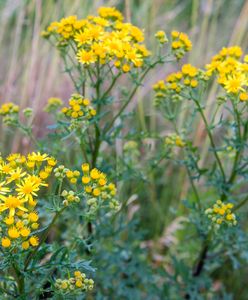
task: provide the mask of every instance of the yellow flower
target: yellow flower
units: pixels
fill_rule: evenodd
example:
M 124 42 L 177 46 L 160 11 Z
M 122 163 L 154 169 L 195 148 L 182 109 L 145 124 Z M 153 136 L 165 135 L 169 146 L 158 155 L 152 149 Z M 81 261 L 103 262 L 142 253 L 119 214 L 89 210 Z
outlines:
M 49 158 L 47 154 L 42 154 L 39 152 L 35 153 L 37 152 L 32 152 L 32 153 L 28 155 L 28 160 L 36 162 L 42 162 L 48 160 Z
M 85 44 L 91 43 L 92 39 L 92 38 L 90 34 L 89 30 L 85 29 L 87 30 L 82 31 L 82 30 L 75 34 L 74 39 L 78 44 L 78 46 L 81 46 Z
M 10 238 L 14 239 L 19 238 L 20 234 L 17 228 L 13 226 L 14 227 L 9 228 L 8 230 L 8 234 Z
M 168 40 L 168 39 L 165 33 L 166 32 L 159 30 L 161 31 L 156 32 L 155 36 L 161 44 L 163 44 L 169 41 Z
M 198 81 L 196 80 L 191 80 L 190 83 L 191 87 L 195 88 L 196 87 L 198 86 Z
M 20 167 L 18 167 L 14 170 L 11 170 L 9 174 L 11 176 L 7 177 L 7 183 L 9 183 L 15 180 L 19 180 L 21 178 L 26 175 L 26 171 L 25 173 Z
M 82 179 L 82 183 L 84 184 L 88 184 L 90 181 L 90 177 L 88 176 L 83 176 Z
M 22 248 L 25 250 L 27 250 L 28 249 L 30 245 L 28 241 L 24 241 L 22 244 Z
M 25 227 L 23 227 L 20 231 L 21 236 L 25 237 L 29 236 L 30 232 L 31 232 L 29 228 Z
M 4 248 L 7 248 L 11 246 L 11 242 L 9 238 L 5 237 L 3 239 L 2 237 L 1 243 Z
M 248 93 L 247 93 L 241 92 L 243 93 L 240 93 L 239 97 L 240 101 L 247 101 L 248 99 Z
M 11 102 L 7 102 L 9 103 L 4 103 L 0 108 L 0 115 L 7 116 L 5 115 L 17 114 L 19 111 L 19 106 L 16 105 Z
M 61 288 L 63 289 L 67 289 L 68 285 L 69 284 L 65 281 L 64 280 L 61 284 Z
M 2 163 L 4 164 L 0 165 L 0 169 L 2 173 L 8 174 L 13 170 L 10 164 Z
M 123 20 L 123 16 L 116 8 L 112 7 L 101 7 L 98 9 L 98 13 L 102 18 L 111 19 L 122 21 Z
M 33 236 L 31 237 L 30 237 L 29 241 L 31 245 L 35 247 L 38 246 L 39 242 L 39 240 L 37 236 Z
M 95 168 L 91 170 L 90 175 L 92 179 L 98 179 L 100 176 L 100 171 L 97 169 Z
M 95 63 L 97 59 L 96 56 L 93 51 L 87 51 L 83 49 L 82 49 L 80 50 L 79 50 L 77 54 L 77 58 L 80 63 L 88 65 L 92 63 Z
M 82 275 L 80 271 L 79 272 L 78 270 L 74 272 L 74 276 L 77 277 L 81 278 Z
M 93 195 L 97 197 L 98 196 L 99 196 L 101 192 L 100 189 L 96 188 L 94 189 L 93 190 Z
M 14 217 L 6 217 L 4 220 L 4 222 L 7 224 L 5 225 L 9 225 L 8 226 L 13 224 L 14 222 Z
M 48 165 L 52 167 L 54 167 L 57 163 L 56 159 L 52 157 L 50 157 L 47 161 Z
M 31 226 L 32 229 L 35 230 L 39 228 L 39 224 L 37 223 L 33 223 Z
M 122 67 L 123 72 L 126 73 L 130 71 L 130 66 L 126 64 L 125 63 Z
M 22 210 L 23 211 L 27 211 L 27 210 L 23 205 L 23 204 L 25 201 L 24 199 L 20 199 L 16 197 L 12 196 L 8 196 L 4 200 L 3 199 L 4 203 L 0 203 L 0 212 L 2 212 L 6 210 L 9 210 L 9 217 L 13 217 L 15 214 L 16 209 Z
M 104 186 L 107 182 L 107 179 L 105 178 L 100 178 L 99 181 L 98 181 L 100 186 Z
M 59 98 L 53 97 L 48 99 L 47 104 L 44 109 L 44 111 L 48 112 L 52 112 L 56 111 L 59 107 L 61 107 L 63 103 L 61 99 Z
M 80 280 L 76 280 L 75 285 L 76 287 L 81 288 L 83 285 L 82 281 Z
M 40 190 L 39 185 L 39 184 L 34 182 L 30 176 L 29 178 L 27 178 L 19 184 L 15 185 L 17 186 L 16 191 L 18 192 L 18 196 L 24 198 L 26 202 L 27 201 L 30 200 L 32 201 L 34 196 L 37 197 L 37 192 Z

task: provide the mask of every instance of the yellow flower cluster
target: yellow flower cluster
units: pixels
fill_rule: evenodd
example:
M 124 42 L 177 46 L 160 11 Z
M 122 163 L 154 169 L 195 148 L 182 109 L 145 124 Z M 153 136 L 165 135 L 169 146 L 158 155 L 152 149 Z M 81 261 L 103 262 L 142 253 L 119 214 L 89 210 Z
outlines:
M 114 20 L 123 21 L 123 16 L 118 10 L 113 7 L 100 7 L 98 11 L 100 17 L 105 18 L 103 19 L 107 19 Z
M 62 100 L 60 98 L 52 97 L 48 99 L 47 104 L 44 109 L 44 111 L 48 112 L 49 113 L 57 111 L 63 104 Z
M 32 235 L 32 231 L 37 229 L 39 226 L 38 222 L 39 216 L 35 209 L 37 204 L 38 193 L 42 187 L 47 187 L 46 179 L 49 177 L 56 162 L 54 158 L 47 155 L 33 152 L 25 156 L 18 153 L 11 154 L 5 159 L 0 156 L 0 220 L 1 232 L 0 230 L 2 248 L 3 247 L 7 248 L 12 246 L 16 247 L 20 246 L 24 249 L 28 249 L 30 245 L 34 247 L 38 245 L 38 237 Z
M 6 116 L 5 115 L 15 114 L 19 112 L 19 106 L 18 106 L 11 102 L 7 103 L 5 103 L 1 106 L 0 111 L 0 115 Z
M 82 273 L 78 270 L 74 272 L 74 276 L 67 279 L 61 280 L 63 279 L 57 279 L 55 283 L 55 287 L 63 292 L 71 292 L 88 291 L 92 290 L 94 286 L 94 282 L 93 279 L 91 279 L 87 278 L 85 273 Z
M 156 32 L 155 36 L 158 40 L 160 44 L 164 44 L 168 42 L 168 39 L 165 32 L 163 31 L 160 31 Z
M 78 197 L 74 191 L 69 191 L 69 192 L 65 190 L 64 190 L 61 195 L 61 196 L 65 198 L 64 199 L 63 204 L 66 206 L 70 204 L 68 203 L 74 202 L 78 202 L 76 203 L 80 202 L 80 198 Z
M 119 203 L 114 199 L 113 198 L 116 194 L 116 188 L 115 184 L 111 183 L 108 183 L 107 180 L 106 174 L 102 172 L 96 168 L 94 168 L 90 170 L 90 167 L 88 163 L 84 163 L 83 165 L 82 163 L 82 172 L 83 170 L 82 182 L 84 186 L 84 190 L 87 194 L 94 198 L 92 198 L 88 200 L 87 204 L 91 206 L 91 208 L 95 209 L 99 200 L 97 200 L 98 198 L 103 200 L 105 202 L 106 200 L 110 200 L 110 201 L 109 205 L 111 209 L 118 209 L 119 207 Z
M 73 94 L 69 100 L 69 107 L 66 107 L 62 108 L 62 113 L 67 117 L 74 119 L 79 119 L 84 117 L 87 119 L 89 119 L 95 116 L 96 114 L 96 110 L 90 105 L 90 101 L 79 94 Z
M 157 83 L 153 85 L 153 88 L 156 92 L 156 96 L 157 98 L 166 97 L 173 98 L 173 95 L 178 94 L 180 94 L 181 91 L 185 91 L 185 88 L 196 88 L 198 85 L 200 80 L 205 80 L 203 72 L 190 64 L 186 64 L 182 66 L 181 71 L 174 73 L 171 74 L 166 77 L 165 80 L 161 80 L 157 82 Z
M 248 101 L 248 56 L 246 55 L 243 62 L 241 60 L 242 53 L 242 49 L 237 46 L 232 46 L 234 47 L 224 48 L 216 55 L 212 58 L 211 63 L 206 65 L 206 73 L 209 77 L 216 73 L 218 82 L 225 90 L 229 94 L 233 94 L 239 96 L 240 101 Z
M 67 170 L 66 175 L 67 178 L 69 179 L 70 183 L 74 184 L 78 182 L 77 181 L 80 175 L 80 172 L 76 170 L 75 171 L 69 170 Z
M 3 116 L 3 121 L 6 125 L 10 125 L 14 123 L 17 119 L 17 118 L 19 111 L 19 106 L 18 106 L 11 102 L 7 102 L 9 103 L 4 103 L 0 108 L 0 115 Z
M 55 177 L 60 180 L 62 180 L 67 177 L 72 184 L 76 184 L 78 179 L 80 175 L 80 172 L 76 170 L 74 171 L 67 168 L 63 165 L 59 165 L 58 167 L 54 169 Z
M 122 23 L 123 18 L 122 14 L 114 8 L 108 7 L 101 7 L 98 11 L 99 16 L 89 16 L 85 19 L 78 20 L 76 16 L 70 16 L 59 21 L 51 23 L 44 35 L 44 36 L 48 37 L 54 34 L 60 45 L 72 45 L 76 47 L 77 51 L 77 58 L 80 63 L 87 66 L 88 65 L 97 63 L 104 64 L 110 64 L 120 69 L 124 72 L 128 72 L 133 67 L 138 68 L 142 66 L 145 58 L 150 55 L 144 44 L 141 43 L 144 41 L 144 34 L 139 28 L 129 23 Z
M 172 42 L 171 44 L 172 50 L 177 59 L 181 59 L 185 54 L 185 53 L 190 51 L 192 48 L 192 44 L 187 34 L 183 33 L 184 32 L 173 31 L 171 32 Z
M 213 206 L 212 208 L 209 208 L 205 210 L 205 213 L 208 217 L 214 223 L 216 228 L 220 228 L 218 227 L 222 224 L 226 224 L 230 226 L 238 224 L 237 223 L 236 217 L 234 213 L 232 213 L 233 204 L 232 203 L 228 203 L 224 204 L 221 200 L 217 200 L 217 201 Z
M 189 64 L 183 65 L 183 66 L 180 72 L 170 74 L 165 80 L 161 80 L 154 84 L 153 88 L 156 92 L 156 97 L 157 101 L 162 98 L 182 99 L 179 95 L 181 91 L 185 91 L 185 87 L 194 88 L 198 87 L 200 81 L 208 81 L 212 75 L 216 75 L 218 83 L 223 87 L 227 94 L 235 95 L 241 101 L 248 101 L 248 55 L 244 56 L 243 62 L 242 60 L 241 62 L 242 50 L 239 46 L 232 46 L 234 47 L 224 48 L 216 55 L 212 59 L 211 63 L 206 65 L 206 70 L 198 69 Z
M 165 144 L 169 146 L 176 146 L 182 148 L 186 146 L 186 144 L 180 136 L 176 134 L 172 134 L 168 135 L 165 139 Z

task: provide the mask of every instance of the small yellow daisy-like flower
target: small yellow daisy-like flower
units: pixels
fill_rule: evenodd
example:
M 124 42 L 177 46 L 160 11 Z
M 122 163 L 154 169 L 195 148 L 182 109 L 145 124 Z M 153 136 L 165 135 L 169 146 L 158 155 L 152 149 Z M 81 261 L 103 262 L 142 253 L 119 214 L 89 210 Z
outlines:
M 90 177 L 88 176 L 83 176 L 82 179 L 82 183 L 84 184 L 88 184 L 90 181 Z
M 95 168 L 91 170 L 90 175 L 92 179 L 98 179 L 100 176 L 100 171 L 97 169 Z
M 248 101 L 248 93 L 242 93 L 244 92 L 240 93 L 239 97 L 240 101 Z
M 37 223 L 33 223 L 31 226 L 32 229 L 35 230 L 39 228 L 39 224 Z
M 82 275 L 80 271 L 76 270 L 74 273 L 75 278 L 76 277 L 80 277 L 81 279 L 81 275 Z
M 27 250 L 28 249 L 30 245 L 28 241 L 24 241 L 22 244 L 22 249 Z
M 194 88 L 198 86 L 198 81 L 194 79 L 195 80 L 191 80 L 190 84 L 192 88 L 193 87 Z
M 21 236 L 25 237 L 29 236 L 30 232 L 31 232 L 29 228 L 25 227 L 23 227 L 20 232 Z
M 2 247 L 7 248 L 9 248 L 11 245 L 11 240 L 9 238 L 5 237 L 4 238 L 3 237 L 1 241 Z
M 14 222 L 14 218 L 12 217 L 6 217 L 4 220 L 4 221 L 6 224 L 7 225 L 12 225 Z
M 38 214 L 36 213 L 38 212 L 32 211 L 34 212 L 30 212 L 28 216 L 29 221 L 32 222 L 37 222 L 39 218 Z
M 17 228 L 13 226 L 14 227 L 9 228 L 8 230 L 8 234 L 10 238 L 14 239 L 19 238 L 20 234 Z
M 61 288 L 63 289 L 67 289 L 68 287 L 68 283 L 65 281 L 64 280 L 61 284 Z
M 33 236 L 31 237 L 30 237 L 29 241 L 31 245 L 35 247 L 38 246 L 39 242 L 39 240 L 37 236 Z
M 77 58 L 80 63 L 88 65 L 92 63 L 95 63 L 97 59 L 97 58 L 93 51 L 87 51 L 83 49 L 81 49 L 77 54 Z
M 129 72 L 131 68 L 130 67 L 130 66 L 126 64 L 125 63 L 122 67 L 123 72 L 125 73 Z
M 94 189 L 93 190 L 93 195 L 97 197 L 99 196 L 101 192 L 100 189 L 96 188 Z
M 17 209 L 24 211 L 27 211 L 23 204 L 25 201 L 24 199 L 20 199 L 16 197 L 12 196 L 7 196 L 3 201 L 3 203 L 0 203 L 0 212 L 2 212 L 6 210 L 9 210 L 9 217 L 13 217 L 14 216 Z
M 83 285 L 82 281 L 80 280 L 76 280 L 75 285 L 76 287 L 81 288 Z

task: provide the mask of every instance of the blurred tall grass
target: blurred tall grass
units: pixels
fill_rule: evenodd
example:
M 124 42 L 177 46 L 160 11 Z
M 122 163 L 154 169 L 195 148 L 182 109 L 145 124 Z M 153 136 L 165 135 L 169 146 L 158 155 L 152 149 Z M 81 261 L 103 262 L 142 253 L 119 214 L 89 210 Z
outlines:
M 47 122 L 43 110 L 45 104 L 48 98 L 56 96 L 66 100 L 73 91 L 72 83 L 62 71 L 63 67 L 57 51 L 46 41 L 40 36 L 40 32 L 53 20 L 57 20 L 65 16 L 75 14 L 81 17 L 96 13 L 98 6 L 115 6 L 123 12 L 127 21 L 131 21 L 139 27 L 144 28 L 148 46 L 152 51 L 155 47 L 154 33 L 161 28 L 168 33 L 173 29 L 187 32 L 193 42 L 193 48 L 188 58 L 191 63 L 199 67 L 203 66 L 215 52 L 225 45 L 240 45 L 245 50 L 248 46 L 248 0 L 201 0 L 127 0 L 123 1 L 113 0 L 106 1 L 98 0 L 66 0 L 62 1 L 50 0 L 0 0 L 0 103 L 11 101 L 15 102 L 22 107 L 28 106 L 33 108 L 35 113 L 34 128 L 36 135 L 40 136 L 45 129 Z M 149 222 L 153 226 L 152 231 L 155 235 L 160 233 L 163 227 L 170 222 L 168 211 L 178 199 L 182 197 L 189 187 L 184 182 L 184 173 L 169 168 L 165 168 L 164 174 L 152 174 L 150 180 L 149 195 L 140 195 L 144 201 L 141 206 L 144 222 Z M 136 109 L 137 115 L 135 126 L 142 131 L 157 132 L 162 135 L 169 129 L 168 125 L 160 119 L 156 113 L 153 105 L 151 89 L 152 84 L 176 68 L 175 64 L 155 71 L 147 80 L 129 107 L 130 110 Z M 16 151 L 24 147 L 29 147 L 26 140 L 16 134 L 14 138 L 9 139 L 9 134 L 0 127 L 1 140 L 0 145 L 3 152 Z M 207 111 L 210 116 L 212 104 L 215 99 L 215 85 L 210 92 L 210 96 L 206 101 Z M 204 143 L 203 127 L 199 126 L 195 136 L 196 143 Z M 203 157 L 207 157 L 208 146 L 206 142 L 202 153 Z M 185 112 L 181 112 L 181 121 L 182 126 L 185 116 Z M 180 182 L 181 188 L 177 189 Z

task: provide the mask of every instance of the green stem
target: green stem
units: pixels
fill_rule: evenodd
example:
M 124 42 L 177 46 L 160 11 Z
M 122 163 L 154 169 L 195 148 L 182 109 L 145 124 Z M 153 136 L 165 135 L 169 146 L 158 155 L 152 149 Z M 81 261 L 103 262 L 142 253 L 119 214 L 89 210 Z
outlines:
M 71 71 L 71 68 L 70 68 L 66 59 L 66 56 L 64 55 L 62 55 L 62 58 L 64 62 L 65 66 L 65 72 L 68 73 L 69 76 L 72 81 L 74 86 L 78 93 L 80 93 L 80 90 L 75 79 L 74 78 Z
M 92 167 L 95 167 L 96 165 L 100 147 L 101 145 L 101 132 L 99 127 L 95 122 L 95 138 L 94 149 L 92 157 Z M 100 72 L 100 68 L 99 63 L 98 61 L 97 68 L 97 75 L 96 88 L 95 86 L 96 91 L 97 109 L 97 114 L 100 114 L 101 110 L 101 100 L 102 98 L 100 94 L 101 81 Z
M 24 294 L 25 290 L 25 284 L 24 277 L 16 264 L 14 259 L 12 259 L 12 260 L 11 264 L 14 271 L 18 287 L 18 292 L 20 296 Z M 11 255 L 11 258 L 14 258 L 12 257 Z
M 224 170 L 220 159 L 217 152 L 213 137 L 211 131 L 204 113 L 200 104 L 196 99 L 192 98 L 196 105 L 201 116 L 207 131 L 209 139 L 210 139 L 210 143 L 213 149 L 213 152 L 220 170 L 223 178 L 224 183 L 226 182 L 226 178 Z
M 248 200 L 248 197 L 247 197 L 238 204 L 234 207 L 233 212 L 239 209 L 244 205 L 245 205 Z
M 25 263 L 24 270 L 25 271 L 26 271 L 32 259 L 36 254 L 41 245 L 44 243 L 48 236 L 51 229 L 54 225 L 59 216 L 61 215 L 66 208 L 67 207 L 63 207 L 62 209 L 57 212 L 56 213 L 53 218 L 51 222 L 47 228 L 47 229 L 43 235 L 41 239 L 39 244 L 27 259 Z
M 124 105 L 123 105 L 119 111 L 113 118 L 107 127 L 104 131 L 105 134 L 111 129 L 117 118 L 121 115 L 132 99 L 137 90 L 140 85 L 141 84 L 136 84 L 135 88 L 133 90 L 130 94 L 127 100 Z M 161 61 L 157 61 L 152 64 L 148 66 L 148 67 L 141 76 L 139 81 L 142 82 L 142 81 L 150 70 L 155 67 L 155 65 L 159 63 Z
M 121 75 L 121 72 L 119 72 L 114 78 L 112 81 L 111 85 L 110 85 L 104 93 L 102 97 L 102 99 L 106 99 L 105 98 L 109 93 L 111 91 L 117 80 Z
M 200 199 L 196 186 L 195 187 L 194 181 L 191 175 L 190 171 L 188 167 L 186 167 L 186 168 L 188 175 L 191 185 L 193 192 L 195 196 L 199 211 L 200 209 L 201 211 L 201 206 Z
M 241 141 L 245 141 L 247 139 L 248 129 L 248 123 L 247 121 L 244 127 L 243 137 L 242 138 L 241 130 L 240 117 L 239 113 L 235 107 L 234 103 L 231 101 L 233 106 L 236 117 L 237 127 L 238 125 L 238 136 L 239 142 L 241 145 Z M 236 150 L 236 153 L 234 162 L 231 174 L 228 182 L 230 186 L 233 183 L 237 175 L 237 168 L 240 158 L 242 155 L 244 148 L 242 145 L 241 148 Z

